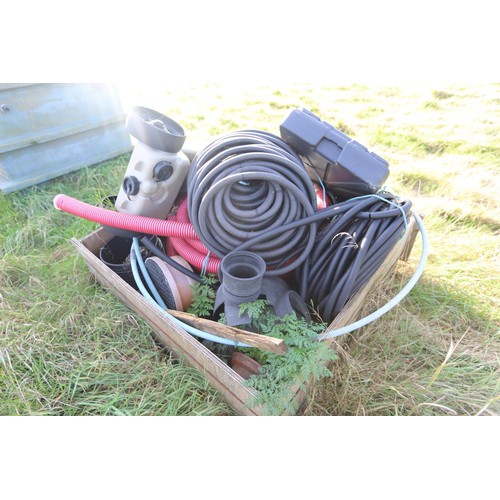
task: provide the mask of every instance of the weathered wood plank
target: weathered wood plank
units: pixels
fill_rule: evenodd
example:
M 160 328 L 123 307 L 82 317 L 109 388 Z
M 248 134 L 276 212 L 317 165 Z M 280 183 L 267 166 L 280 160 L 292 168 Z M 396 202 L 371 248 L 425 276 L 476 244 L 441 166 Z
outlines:
M 168 310 L 168 313 L 189 325 L 230 340 L 239 342 L 270 352 L 284 355 L 287 351 L 287 347 L 283 340 L 229 326 L 193 315 L 185 312 L 173 310 Z M 101 228 L 87 236 L 82 242 L 85 248 L 95 255 L 97 255 L 101 247 L 111 239 L 113 235 Z
M 167 310 L 171 315 L 193 327 L 209 332 L 222 337 L 228 339 L 247 344 L 247 345 L 270 352 L 283 355 L 288 351 L 287 347 L 283 340 L 255 333 L 250 332 L 198 317 L 194 315 L 185 312 L 173 310 Z

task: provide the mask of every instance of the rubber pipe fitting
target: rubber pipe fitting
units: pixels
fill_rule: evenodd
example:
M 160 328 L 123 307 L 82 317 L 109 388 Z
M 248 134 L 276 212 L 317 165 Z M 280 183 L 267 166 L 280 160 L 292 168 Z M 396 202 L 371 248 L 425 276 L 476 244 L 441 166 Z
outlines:
M 158 112 L 149 108 L 141 106 L 135 106 L 127 116 L 126 123 L 126 127 L 129 133 L 141 142 L 155 149 L 171 153 L 177 153 L 182 149 L 186 136 L 183 128 L 177 122 Z
M 310 321 L 310 316 L 307 306 L 298 294 L 290 289 L 284 280 L 275 276 L 269 277 L 264 275 L 266 271 L 266 265 L 264 259 L 258 255 L 248 251 L 237 251 L 229 254 L 222 259 L 219 269 L 219 277 L 221 284 L 217 292 L 214 310 L 216 311 L 223 305 L 227 324 L 231 326 L 251 324 L 251 320 L 247 313 L 240 314 L 239 308 L 240 304 L 255 301 L 261 296 L 267 299 L 277 315 L 281 317 L 295 312 L 298 316 Z
M 245 302 L 251 302 L 259 298 L 261 290 L 263 277 L 266 270 L 266 264 L 262 257 L 251 252 L 242 251 L 229 254 L 222 259 L 219 270 L 219 277 L 224 295 L 224 300 L 226 304 L 238 305 Z
M 153 256 L 146 259 L 145 264 L 152 280 L 158 292 L 169 309 L 174 309 L 180 311 L 184 311 L 188 309 L 192 303 L 193 299 L 193 291 L 192 287 L 195 282 L 194 280 L 157 257 Z M 193 271 L 186 260 L 179 256 L 174 256 L 171 258 L 190 271 Z

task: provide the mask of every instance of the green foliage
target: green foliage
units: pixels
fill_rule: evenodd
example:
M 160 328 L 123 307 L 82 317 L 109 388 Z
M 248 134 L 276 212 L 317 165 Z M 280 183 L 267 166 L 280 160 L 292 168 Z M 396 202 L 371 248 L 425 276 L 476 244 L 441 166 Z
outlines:
M 294 413 L 297 409 L 292 398 L 295 391 L 291 391 L 292 385 L 303 390 L 311 381 L 316 381 L 332 375 L 327 366 L 329 362 L 338 359 L 337 354 L 326 344 L 317 340 L 317 336 L 326 328 L 327 324 L 310 322 L 293 314 L 281 318 L 275 315 L 265 299 L 240 305 L 240 311 L 248 314 L 252 320 L 252 325 L 257 328 L 260 333 L 273 337 L 283 339 L 288 347 L 286 355 L 281 355 L 250 349 L 246 352 L 262 364 L 261 373 L 250 377 L 244 384 L 257 390 L 258 394 L 252 403 L 256 405 L 263 404 L 263 413 L 270 415 L 280 415 L 288 412 Z
M 214 285 L 218 283 L 218 280 L 212 276 L 204 276 L 204 283 L 200 283 L 196 282 L 192 287 L 193 291 L 193 303 L 187 311 L 188 312 L 199 317 L 210 317 L 213 312 L 216 295 L 216 291 Z

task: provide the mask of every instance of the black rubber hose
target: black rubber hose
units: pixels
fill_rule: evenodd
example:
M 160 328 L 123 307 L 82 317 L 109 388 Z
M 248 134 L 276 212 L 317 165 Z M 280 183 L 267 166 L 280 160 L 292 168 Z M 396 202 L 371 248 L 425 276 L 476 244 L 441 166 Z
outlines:
M 297 273 L 298 280 L 301 284 L 301 295 L 304 300 L 312 300 L 324 321 L 331 322 L 346 303 L 369 279 L 380 265 L 406 230 L 405 219 L 411 208 L 411 203 L 407 201 L 400 202 L 392 195 L 388 193 L 383 195 L 384 201 L 375 196 L 359 199 L 357 204 L 331 220 L 319 233 L 314 247 Z
M 279 137 L 264 131 L 245 130 L 227 134 L 217 139 L 206 148 L 198 153 L 193 160 L 188 175 L 188 211 L 191 222 L 200 239 L 211 252 L 221 258 L 242 245 L 247 249 L 258 254 L 265 260 L 268 275 L 283 274 L 299 266 L 303 259 L 300 250 L 312 247 L 316 234 L 316 225 L 312 223 L 300 224 L 287 230 L 281 230 L 290 223 L 314 215 L 316 208 L 316 195 L 313 184 L 299 156 Z
M 227 134 L 216 140 L 194 157 L 188 176 L 188 207 L 190 220 L 201 240 L 215 255 L 222 257 L 234 251 L 249 250 L 261 255 L 266 262 L 268 275 L 279 275 L 295 270 L 301 296 L 306 302 L 312 299 L 324 321 L 331 322 L 349 299 L 373 274 L 405 231 L 405 219 L 411 208 L 410 201 L 400 201 L 390 193 L 351 199 L 317 212 L 314 187 L 299 156 L 280 138 L 266 132 L 248 130 Z

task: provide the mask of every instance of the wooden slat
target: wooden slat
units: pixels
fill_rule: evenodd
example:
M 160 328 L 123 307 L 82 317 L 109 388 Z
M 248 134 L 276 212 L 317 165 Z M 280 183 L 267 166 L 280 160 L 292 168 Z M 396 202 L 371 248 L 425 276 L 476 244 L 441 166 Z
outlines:
M 412 226 L 408 229 L 412 232 L 408 236 L 404 247 L 399 258 L 402 261 L 406 262 L 409 258 L 413 248 L 418 232 L 419 232 L 418 227 L 414 219 L 413 220 Z M 418 215 L 423 219 L 423 214 L 418 211 Z
M 285 355 L 288 349 L 286 345 L 282 339 L 278 339 L 264 335 L 254 333 L 198 317 L 189 313 L 173 310 L 167 310 L 171 315 L 193 327 L 209 332 L 222 337 L 228 339 L 243 343 L 253 347 L 278 354 Z
M 225 325 L 211 320 L 200 318 L 196 316 L 185 312 L 173 310 L 167 310 L 171 315 L 193 327 L 209 332 L 227 339 L 247 344 L 252 347 L 258 348 L 268 352 L 284 355 L 288 349 L 283 340 Z M 97 255 L 101 247 L 111 239 L 113 235 L 103 229 L 100 229 L 87 236 L 82 242 L 85 248 L 95 255 Z

